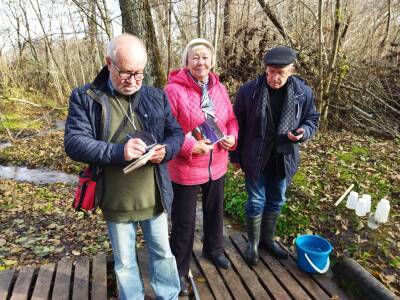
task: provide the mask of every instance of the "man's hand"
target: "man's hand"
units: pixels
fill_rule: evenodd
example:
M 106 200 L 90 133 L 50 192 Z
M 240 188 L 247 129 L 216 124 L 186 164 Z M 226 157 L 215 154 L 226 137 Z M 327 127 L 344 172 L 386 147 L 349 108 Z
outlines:
M 130 139 L 124 146 L 124 157 L 126 161 L 130 161 L 137 158 L 141 157 L 146 151 L 146 145 L 142 140 L 138 138 L 133 138 L 135 139 Z
M 228 150 L 234 146 L 235 144 L 235 136 L 231 135 L 226 135 L 223 140 L 220 141 L 220 145 L 225 149 Z
M 202 140 L 196 141 L 196 142 L 192 151 L 193 154 L 204 154 L 208 153 L 214 148 L 210 141 L 207 138 L 206 140 Z
M 166 152 L 165 147 L 167 146 L 163 144 L 158 144 L 154 146 L 150 151 L 154 151 L 153 155 L 150 157 L 149 161 L 156 164 L 161 163 L 165 156 Z
M 300 141 L 299 140 L 303 137 L 305 130 L 303 128 L 299 128 L 295 131 L 300 135 L 292 135 L 294 134 L 290 131 L 289 130 L 287 135 L 289 140 L 293 141 L 294 142 Z

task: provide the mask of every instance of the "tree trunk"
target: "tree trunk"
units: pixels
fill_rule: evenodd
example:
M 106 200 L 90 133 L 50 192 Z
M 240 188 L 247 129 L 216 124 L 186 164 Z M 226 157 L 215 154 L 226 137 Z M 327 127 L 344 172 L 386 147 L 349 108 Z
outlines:
M 188 41 L 189 41 L 185 32 L 184 27 L 182 23 L 173 6 L 171 6 L 172 8 L 172 12 L 176 21 L 178 28 L 184 41 L 184 44 L 188 43 Z
M 119 0 L 122 18 L 122 25 L 125 32 L 133 34 L 139 37 L 146 43 L 148 58 L 146 69 L 145 83 L 149 85 L 153 85 L 157 87 L 161 87 L 165 85 L 166 81 L 166 76 L 162 67 L 161 54 L 158 45 L 151 13 L 150 5 L 148 0 L 141 1 L 139 0 Z
M 202 0 L 198 0 L 197 18 L 197 37 L 202 37 L 202 30 L 203 26 L 202 17 L 203 12 L 202 11 L 203 6 L 202 2 L 203 2 Z
M 214 0 L 215 2 L 215 13 L 214 30 L 214 36 L 213 45 L 215 52 L 215 60 L 217 57 L 218 41 L 219 23 L 219 0 Z
M 102 1 L 103 7 L 101 5 L 100 1 L 95 1 L 97 0 L 93 1 L 96 3 L 98 11 L 99 11 L 101 18 L 105 27 L 105 31 L 109 39 L 111 39 L 113 36 L 113 32 L 111 22 L 109 15 L 108 8 L 107 10 L 106 0 L 104 0 Z
M 329 95 L 331 83 L 333 75 L 339 49 L 339 44 L 340 30 L 342 14 L 341 8 L 341 4 L 340 0 L 336 0 L 335 11 L 335 19 L 334 34 L 332 44 L 332 48 L 331 52 L 328 66 L 327 79 L 325 83 L 324 92 L 323 91 L 324 105 L 322 115 L 322 120 L 324 123 L 327 119 L 329 108 Z
M 224 35 L 223 38 L 223 43 L 224 53 L 226 58 L 229 57 L 232 52 L 232 24 L 231 20 L 232 14 L 232 0 L 226 0 L 224 6 L 224 11 L 223 32 Z
M 285 30 L 283 26 L 279 21 L 276 15 L 272 10 L 268 3 L 267 3 L 263 0 L 257 0 L 260 5 L 263 9 L 264 11 L 267 15 L 270 20 L 284 39 L 285 39 L 289 46 L 293 45 L 294 44 L 293 42 Z
M 324 1 L 320 0 L 318 2 L 318 18 L 319 40 L 319 48 L 318 46 L 319 52 L 319 79 L 318 90 L 317 107 L 318 111 L 321 111 L 323 100 L 324 75 L 323 61 L 323 35 L 322 20 L 323 2 Z

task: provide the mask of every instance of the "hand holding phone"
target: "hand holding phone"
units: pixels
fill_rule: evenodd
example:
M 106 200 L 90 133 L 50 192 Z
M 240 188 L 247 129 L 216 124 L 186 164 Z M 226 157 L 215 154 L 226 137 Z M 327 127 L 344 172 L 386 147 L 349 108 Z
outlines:
M 293 129 L 295 130 L 291 130 L 292 135 L 297 136 L 301 135 L 304 133 L 302 132 L 297 132 L 297 129 Z

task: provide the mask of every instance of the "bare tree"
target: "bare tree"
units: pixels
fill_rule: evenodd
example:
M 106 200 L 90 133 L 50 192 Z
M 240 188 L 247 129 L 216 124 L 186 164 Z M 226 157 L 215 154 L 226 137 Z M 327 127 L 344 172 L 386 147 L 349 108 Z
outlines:
M 322 118 L 325 122 L 327 119 L 329 108 L 329 99 L 330 101 L 329 93 L 333 76 L 339 48 L 339 42 L 341 23 L 342 14 L 341 7 L 341 0 L 336 0 L 335 9 L 335 21 L 333 38 L 332 43 L 332 47 L 326 75 L 327 78 L 325 82 L 322 100 L 321 102 L 322 106 Z
M 166 76 L 162 66 L 161 56 L 156 36 L 149 3 L 148 0 L 119 0 L 122 18 L 122 23 L 124 31 L 135 35 L 144 40 L 147 47 L 148 55 L 147 70 L 145 79 L 146 83 L 160 87 L 164 86 L 166 82 Z
M 203 0 L 198 0 L 197 5 L 197 37 L 202 37 L 203 31 L 202 33 L 203 25 L 202 17 L 203 13 Z
M 224 8 L 223 25 L 223 34 L 224 38 L 223 41 L 223 45 L 225 57 L 228 57 L 232 52 L 232 39 L 231 41 L 232 33 L 232 18 L 233 14 L 232 7 L 232 0 L 225 0 Z
M 214 35 L 213 44 L 215 51 L 216 55 L 217 54 L 218 46 L 218 42 L 219 24 L 219 17 L 220 11 L 219 4 L 219 0 L 214 0 L 215 2 L 215 12 L 214 29 Z

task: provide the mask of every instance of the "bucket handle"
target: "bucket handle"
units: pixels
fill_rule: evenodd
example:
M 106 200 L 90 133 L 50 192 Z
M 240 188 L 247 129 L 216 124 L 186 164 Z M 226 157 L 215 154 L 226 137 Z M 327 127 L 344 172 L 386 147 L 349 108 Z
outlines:
M 322 270 L 317 267 L 308 256 L 308 254 L 306 253 L 304 254 L 306 259 L 311 266 L 312 266 L 314 270 L 321 274 L 325 273 L 329 268 L 330 264 L 330 259 L 328 255 L 326 266 L 325 264 L 325 266 Z

